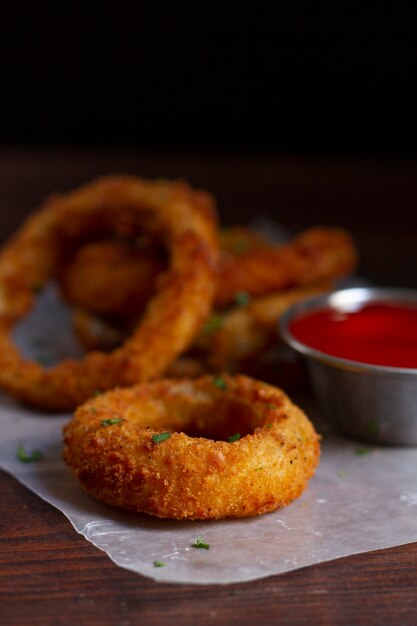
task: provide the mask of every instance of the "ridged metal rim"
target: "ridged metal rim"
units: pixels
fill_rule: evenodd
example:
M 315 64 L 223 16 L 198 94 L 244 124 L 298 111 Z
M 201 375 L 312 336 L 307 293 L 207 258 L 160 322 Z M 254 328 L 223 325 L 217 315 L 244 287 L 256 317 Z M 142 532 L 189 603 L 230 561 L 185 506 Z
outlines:
M 289 325 L 292 320 L 300 315 L 323 308 L 328 307 L 343 311 L 347 311 L 370 302 L 408 304 L 413 304 L 417 309 L 417 291 L 409 289 L 370 287 L 354 288 L 338 290 L 326 295 L 317 296 L 306 299 L 289 308 L 281 318 L 279 322 L 279 329 L 282 337 L 290 347 L 305 356 L 325 364 L 345 370 L 354 371 L 375 375 L 406 378 L 417 377 L 417 368 L 403 368 L 369 364 L 333 356 L 313 348 L 295 338 L 289 330 Z

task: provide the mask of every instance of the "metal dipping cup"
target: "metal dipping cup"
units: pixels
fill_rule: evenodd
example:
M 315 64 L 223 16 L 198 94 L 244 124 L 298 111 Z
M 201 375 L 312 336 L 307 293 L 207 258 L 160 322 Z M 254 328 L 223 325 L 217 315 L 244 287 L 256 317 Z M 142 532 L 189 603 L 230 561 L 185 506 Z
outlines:
M 406 446 L 417 445 L 417 369 L 373 365 L 336 357 L 312 348 L 296 339 L 289 330 L 290 322 L 299 316 L 319 309 L 330 308 L 340 312 L 350 312 L 360 309 L 363 305 L 371 303 L 400 304 L 417 307 L 417 291 L 405 289 L 383 288 L 370 288 L 366 287 L 340 290 L 327 295 L 307 299 L 291 307 L 280 319 L 280 332 L 287 344 L 304 357 L 317 399 L 327 417 L 346 435 L 375 444 L 385 444 Z

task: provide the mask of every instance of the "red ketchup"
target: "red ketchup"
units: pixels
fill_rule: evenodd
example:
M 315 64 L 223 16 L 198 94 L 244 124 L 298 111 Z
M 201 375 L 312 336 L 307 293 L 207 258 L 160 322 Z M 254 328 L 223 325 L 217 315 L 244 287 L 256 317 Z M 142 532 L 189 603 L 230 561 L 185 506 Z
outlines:
M 310 347 L 333 356 L 369 364 L 405 368 L 417 368 L 417 307 L 398 304 L 375 303 L 367 304 L 352 312 L 346 312 L 328 308 L 308 313 L 297 318 L 289 325 L 289 329 L 294 338 Z

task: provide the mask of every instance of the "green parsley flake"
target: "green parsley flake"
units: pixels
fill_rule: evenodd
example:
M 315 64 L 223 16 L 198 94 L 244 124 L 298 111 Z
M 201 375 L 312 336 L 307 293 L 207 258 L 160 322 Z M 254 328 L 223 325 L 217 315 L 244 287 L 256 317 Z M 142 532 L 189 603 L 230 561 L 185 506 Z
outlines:
M 164 562 L 159 560 L 155 560 L 153 563 L 153 566 L 156 567 L 165 567 L 167 564 Z
M 377 435 L 379 431 L 379 426 L 378 421 L 374 418 L 370 420 L 369 421 L 367 427 L 368 433 L 371 435 Z
M 235 294 L 234 298 L 235 304 L 242 307 L 245 306 L 249 303 L 250 299 L 250 295 L 246 292 L 242 291 L 240 291 Z
M 120 418 L 114 418 L 104 419 L 100 421 L 101 425 L 106 426 L 110 426 L 116 424 L 117 424 L 123 421 L 123 418 L 119 417 Z M 94 406 L 92 409 L 95 409 L 93 412 L 96 412 L 96 410 Z
M 50 356 L 46 355 L 37 355 L 35 356 L 34 357 L 34 361 L 35 361 L 40 365 L 43 367 L 49 367 L 53 365 L 53 360 Z
M 190 545 L 195 548 L 208 550 L 210 546 L 209 545 L 208 543 L 204 542 L 203 538 L 200 536 L 198 536 L 193 544 Z
M 152 436 L 152 438 L 153 442 L 158 443 L 166 440 L 170 438 L 171 437 L 171 433 L 169 432 L 164 432 L 162 433 L 156 434 Z
M 232 443 L 239 440 L 241 436 L 240 437 L 240 433 L 236 433 L 232 435 L 226 440 L 230 443 Z
M 19 446 L 17 450 L 17 456 L 18 460 L 24 463 L 36 462 L 42 459 L 42 453 L 38 450 L 34 450 L 30 452 L 27 451 L 23 446 Z
M 227 385 L 226 381 L 222 378 L 220 377 L 216 377 L 218 378 L 213 379 L 213 384 L 219 388 L 225 390 L 227 389 Z
M 208 335 L 214 334 L 218 330 L 220 329 L 223 324 L 223 316 L 215 314 L 208 318 L 203 326 L 202 330 L 203 334 Z
M 243 254 L 249 251 L 250 250 L 250 246 L 247 242 L 241 241 L 239 242 L 235 242 L 237 243 L 233 246 L 233 250 L 235 254 Z
M 103 391 L 99 390 L 95 390 L 94 392 L 94 396 L 97 397 L 98 397 L 102 395 L 103 395 Z
M 355 453 L 359 456 L 363 456 L 368 454 L 371 452 L 370 448 L 364 447 L 360 447 L 355 450 Z

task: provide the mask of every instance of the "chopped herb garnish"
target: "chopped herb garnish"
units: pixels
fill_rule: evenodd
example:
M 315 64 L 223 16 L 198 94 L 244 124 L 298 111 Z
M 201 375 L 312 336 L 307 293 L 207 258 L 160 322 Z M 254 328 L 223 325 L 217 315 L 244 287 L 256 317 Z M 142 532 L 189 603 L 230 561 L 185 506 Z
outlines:
M 94 414 L 97 413 L 97 408 L 94 406 L 93 406 L 89 408 L 89 411 Z
M 367 426 L 368 432 L 371 435 L 377 435 L 379 431 L 379 426 L 378 421 L 374 418 L 369 421 Z
M 165 567 L 167 564 L 164 562 L 159 560 L 155 560 L 153 563 L 153 566 L 156 567 Z
M 208 543 L 204 542 L 201 536 L 197 537 L 194 543 L 190 545 L 195 548 L 208 550 L 210 546 L 209 545 Z
M 371 452 L 370 448 L 364 447 L 360 447 L 355 450 L 355 453 L 359 456 L 363 456 L 368 454 Z
M 239 440 L 241 436 L 238 432 L 230 436 L 227 440 L 230 443 L 234 442 Z
M 94 392 L 94 396 L 97 397 L 103 395 L 103 391 L 99 390 L 95 390 Z
M 120 418 L 114 418 L 104 419 L 100 421 L 101 425 L 106 426 L 110 426 L 116 424 L 117 424 L 123 421 L 123 418 L 119 417 Z M 97 412 L 96 408 L 94 407 L 91 408 L 96 410 L 93 412 Z
M 266 407 L 269 410 L 273 410 L 277 408 L 277 405 L 272 403 L 268 403 L 267 402 Z
M 227 385 L 226 381 L 222 378 L 220 377 L 218 377 L 213 380 L 213 384 L 217 386 L 219 388 L 225 390 L 227 389 Z
M 42 459 L 42 453 L 38 450 L 34 450 L 30 452 L 27 451 L 23 446 L 19 446 L 17 450 L 17 458 L 22 462 L 27 463 L 34 462 L 38 461 Z
M 170 438 L 171 437 L 171 433 L 169 432 L 164 432 L 162 433 L 156 434 L 152 436 L 152 440 L 156 443 L 158 443 L 166 440 Z
M 220 315 L 215 314 L 208 318 L 207 320 L 203 326 L 202 330 L 203 334 L 208 335 L 210 335 L 214 333 L 218 330 L 220 329 L 223 324 L 223 317 Z
M 272 428 L 273 426 L 273 424 L 271 423 L 265 424 L 265 427 L 268 428 Z
M 242 291 L 240 291 L 235 294 L 234 299 L 236 305 L 241 306 L 245 306 L 249 303 L 250 299 L 250 295 L 246 292 Z
M 242 254 L 249 251 L 251 249 L 251 245 L 249 241 L 248 241 L 243 237 L 240 239 L 235 239 L 237 240 L 231 242 L 231 251 L 235 253 L 236 254 Z
M 53 360 L 50 356 L 42 355 L 38 355 L 34 357 L 34 359 L 37 363 L 43 367 L 49 367 L 53 364 Z

